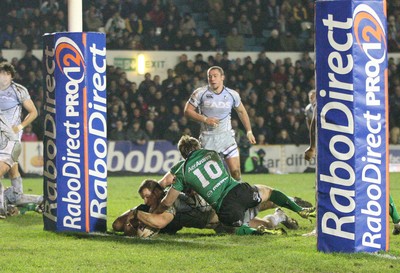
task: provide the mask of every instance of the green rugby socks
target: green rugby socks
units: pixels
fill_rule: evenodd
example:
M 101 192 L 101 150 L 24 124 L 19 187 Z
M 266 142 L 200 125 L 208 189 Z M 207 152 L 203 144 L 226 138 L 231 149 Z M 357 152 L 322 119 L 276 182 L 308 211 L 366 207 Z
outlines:
M 400 218 L 397 210 L 391 195 L 389 195 L 389 214 L 391 217 L 394 224 L 395 222 L 395 224 L 400 222 Z
M 272 189 L 271 195 L 269 199 L 271 201 L 277 205 L 283 207 L 287 208 L 295 212 L 298 212 L 303 210 L 303 208 L 298 205 L 289 197 L 280 191 L 275 189 L 273 191 Z

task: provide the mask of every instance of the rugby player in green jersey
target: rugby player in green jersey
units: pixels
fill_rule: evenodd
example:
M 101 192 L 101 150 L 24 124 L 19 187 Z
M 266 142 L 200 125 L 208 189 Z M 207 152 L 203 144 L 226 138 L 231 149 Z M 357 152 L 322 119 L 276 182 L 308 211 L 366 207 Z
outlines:
M 194 192 L 186 193 L 181 193 L 172 206 L 161 214 L 155 214 L 151 212 L 158 206 L 165 194 L 163 187 L 169 187 L 174 181 L 176 176 L 181 175 L 177 172 L 185 161 L 180 161 L 159 181 L 148 179 L 144 180 L 140 186 L 138 191 L 145 203 L 124 213 L 113 222 L 113 231 L 124 232 L 125 235 L 132 236 L 137 235 L 131 221 L 135 218 L 148 227 L 155 229 L 159 229 L 161 233 L 174 234 L 184 227 L 190 227 L 202 229 L 205 228 L 213 229 L 218 233 L 233 233 L 235 230 L 220 223 L 216 214 L 209 204 L 207 204 L 203 198 Z M 252 224 L 257 227 L 262 226 L 263 234 L 271 234 L 278 235 L 287 233 L 282 229 L 276 227 L 281 223 L 289 229 L 297 229 L 298 225 L 296 221 L 288 216 L 278 207 L 273 214 L 268 215 L 263 218 L 253 219 Z
M 181 192 L 190 189 L 194 190 L 198 194 L 215 210 L 221 223 L 227 226 L 247 228 L 250 222 L 257 214 L 261 206 L 268 206 L 266 202 L 271 202 L 279 206 L 284 207 L 296 212 L 303 218 L 315 217 L 315 208 L 304 208 L 295 203 L 292 199 L 281 192 L 264 185 L 257 185 L 251 186 L 250 184 L 239 182 L 232 178 L 225 168 L 223 162 L 217 152 L 210 150 L 201 149 L 199 141 L 192 137 L 186 136 L 182 136 L 178 144 L 178 148 L 185 162 L 181 167 L 181 175 L 175 177 L 175 181 L 155 211 L 155 213 L 161 213 L 173 205 Z

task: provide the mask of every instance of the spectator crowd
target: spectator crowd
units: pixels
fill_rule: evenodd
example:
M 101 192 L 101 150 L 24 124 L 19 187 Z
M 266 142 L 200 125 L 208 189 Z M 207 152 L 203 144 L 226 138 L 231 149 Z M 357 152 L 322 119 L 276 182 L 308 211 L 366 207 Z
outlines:
M 108 136 L 110 140 L 129 140 L 140 145 L 149 140 L 166 139 L 175 144 L 182 134 L 198 135 L 199 126 L 182 115 L 184 105 L 195 88 L 207 84 L 206 69 L 212 65 L 222 66 L 226 75 L 225 85 L 239 92 L 249 115 L 258 144 L 308 144 L 308 131 L 305 120 L 304 109 L 309 102 L 308 92 L 315 88 L 314 62 L 307 52 L 313 52 L 314 40 L 313 26 L 314 0 L 210 0 L 206 1 L 190 0 L 95 0 L 84 2 L 84 31 L 102 31 L 107 33 L 107 49 L 166 50 L 209 52 L 206 56 L 199 52 L 193 60 L 182 53 L 176 66 L 168 68 L 168 78 L 162 79 L 157 75 L 145 74 L 142 82 L 131 82 L 122 68 L 111 66 L 107 67 L 108 123 Z M 15 81 L 27 87 L 39 112 L 39 117 L 30 128 L 39 140 L 43 138 L 43 94 L 41 61 L 32 55 L 32 49 L 41 49 L 42 34 L 66 31 L 67 21 L 65 0 L 0 1 L 0 44 L 3 49 L 20 49 L 26 52 L 24 58 L 8 60 L 18 69 Z M 389 59 L 390 142 L 400 144 L 400 66 L 394 59 Z M 400 35 L 400 0 L 388 1 L 388 42 L 389 52 L 400 52 L 398 41 Z M 271 61 L 267 56 L 273 51 L 304 51 L 300 60 L 288 58 Z M 228 55 L 230 51 L 259 50 L 258 58 L 254 60 L 249 57 L 233 59 Z M 233 124 L 239 144 L 246 148 L 245 135 L 233 111 Z M 0 61 L 5 59 L 0 55 Z
M 83 2 L 83 31 L 99 31 L 107 33 L 107 49 L 155 50 L 230 51 L 305 51 L 312 52 L 314 44 L 314 31 L 313 22 L 315 0 L 309 0 L 145 0 L 88 0 Z M 67 31 L 67 0 L 32 0 L 28 1 L 20 0 L 7 1 L 0 1 L 0 46 L 4 49 L 37 49 L 42 47 L 41 40 L 44 33 Z M 387 1 L 388 21 L 388 47 L 390 52 L 400 52 L 400 0 L 395 0 Z

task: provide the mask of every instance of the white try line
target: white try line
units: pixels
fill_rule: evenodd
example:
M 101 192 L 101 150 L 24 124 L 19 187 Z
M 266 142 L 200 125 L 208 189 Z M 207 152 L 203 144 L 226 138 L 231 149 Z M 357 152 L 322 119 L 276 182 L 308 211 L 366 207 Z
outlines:
M 373 256 L 377 256 L 377 257 L 386 259 L 395 260 L 400 260 L 400 257 L 395 256 L 385 253 L 367 253 Z

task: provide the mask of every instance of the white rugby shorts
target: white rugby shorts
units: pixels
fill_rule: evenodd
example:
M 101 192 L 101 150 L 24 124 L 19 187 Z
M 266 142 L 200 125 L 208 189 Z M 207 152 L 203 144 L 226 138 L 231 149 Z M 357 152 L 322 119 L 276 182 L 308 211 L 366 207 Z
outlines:
M 199 138 L 200 143 L 203 148 L 209 150 L 213 150 L 221 154 L 226 158 L 239 157 L 239 152 L 237 144 L 234 137 L 234 130 L 215 134 L 201 134 Z
M 7 142 L 6 146 L 2 149 L 0 151 L 0 161 L 5 163 L 12 167 L 14 163 L 16 163 L 21 152 L 21 144 L 18 140 L 12 141 L 11 140 Z

